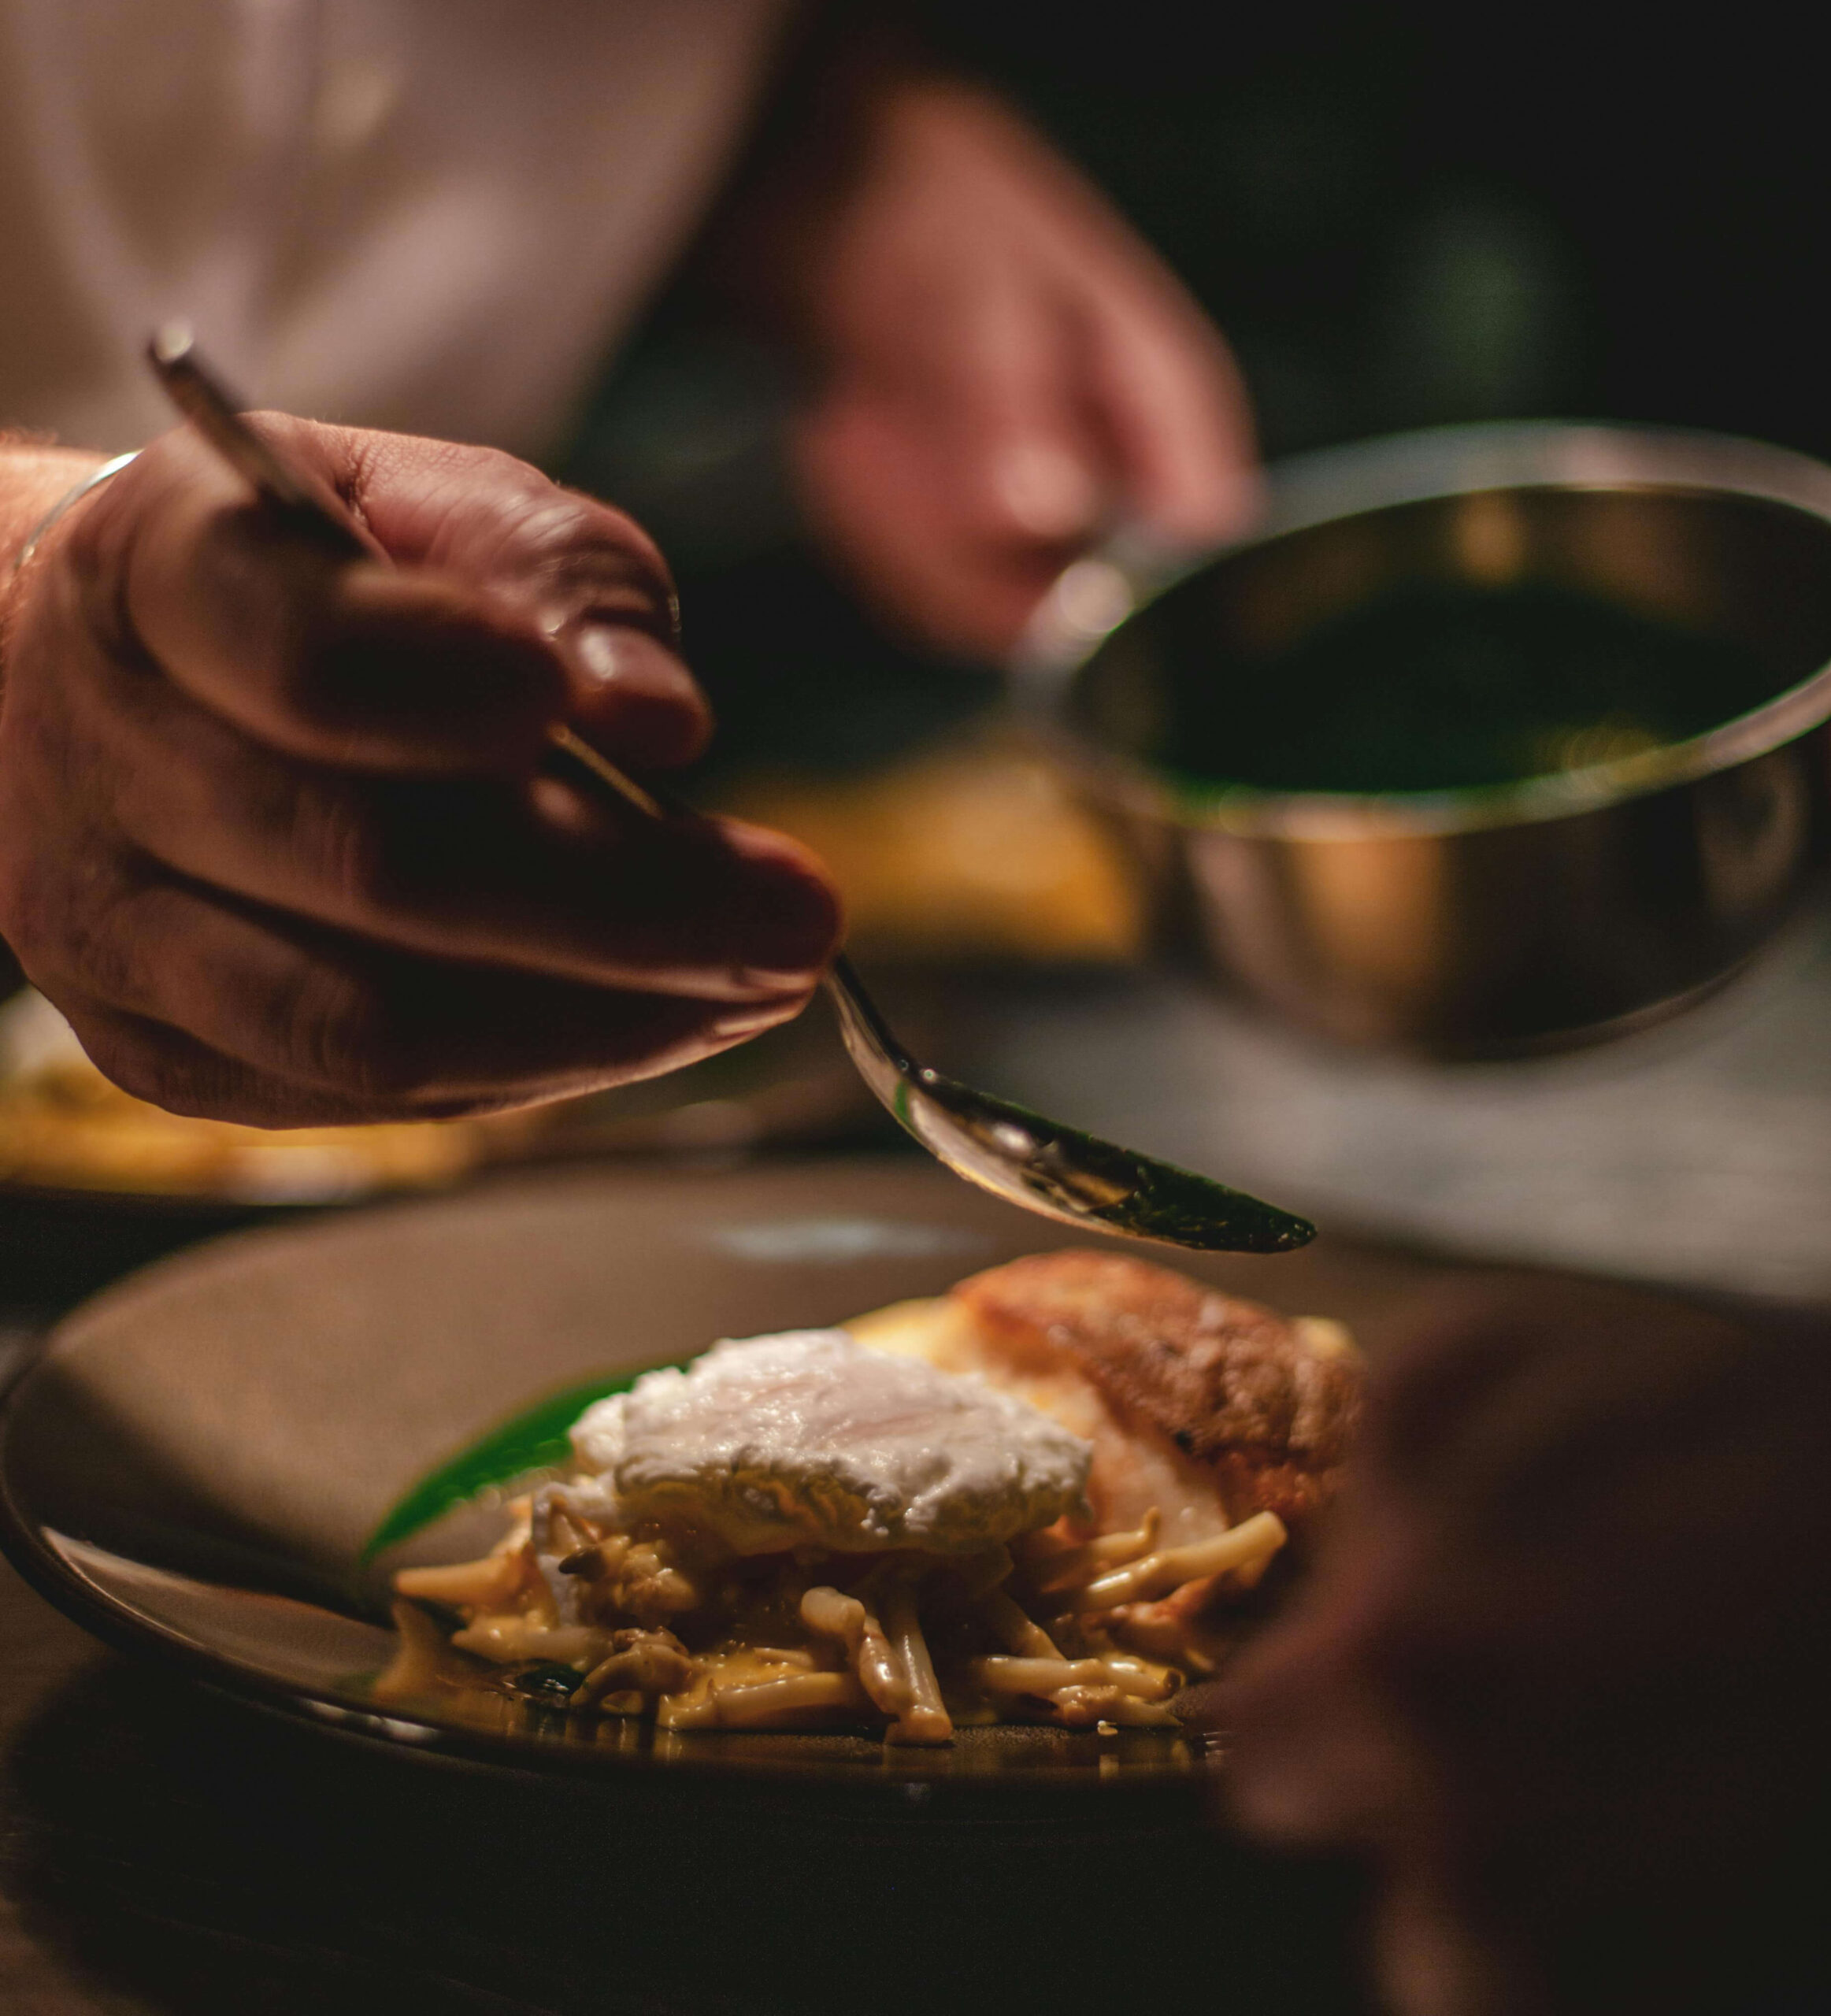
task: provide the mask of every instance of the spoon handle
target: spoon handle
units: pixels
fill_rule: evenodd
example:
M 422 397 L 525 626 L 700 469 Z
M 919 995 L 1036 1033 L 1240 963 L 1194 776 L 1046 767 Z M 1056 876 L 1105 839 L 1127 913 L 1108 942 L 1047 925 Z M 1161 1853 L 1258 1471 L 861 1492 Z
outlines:
M 298 528 L 351 558 L 385 560 L 386 555 L 329 485 L 291 464 L 249 424 L 241 408 L 200 358 L 189 324 L 172 321 L 157 329 L 146 346 L 146 360 L 175 407 L 228 464 L 246 480 L 267 503 Z
M 159 328 L 146 345 L 146 360 L 176 410 L 265 502 L 295 527 L 348 557 L 387 562 L 387 556 L 329 485 L 295 465 L 248 424 L 244 410 L 200 355 L 190 325 L 175 321 Z M 550 743 L 575 765 L 627 805 L 653 819 L 685 815 L 688 810 L 639 784 L 567 727 L 558 724 L 548 731 Z

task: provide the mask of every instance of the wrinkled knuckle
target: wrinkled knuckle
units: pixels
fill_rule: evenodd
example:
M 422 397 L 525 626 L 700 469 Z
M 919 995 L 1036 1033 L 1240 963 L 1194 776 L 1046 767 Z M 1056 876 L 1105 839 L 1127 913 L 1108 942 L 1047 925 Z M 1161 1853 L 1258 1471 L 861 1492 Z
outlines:
M 608 547 L 621 552 L 633 524 L 622 514 L 578 492 L 550 483 L 527 521 L 531 532 L 555 558 L 595 554 Z
M 332 898 L 342 915 L 370 919 L 389 914 L 395 906 L 398 880 L 388 848 L 373 810 L 353 794 L 337 789 L 321 792 L 307 786 L 293 823 L 295 843 L 306 876 L 315 888 Z
M 135 997 L 139 973 L 130 932 L 124 933 L 124 905 L 120 902 L 83 901 L 83 891 L 64 874 L 46 871 L 44 863 L 34 863 L 15 879 L 5 899 L 6 937 L 25 969 L 35 980 L 54 979 L 103 1002 L 124 1003 Z
M 658 547 L 632 519 L 579 493 L 550 486 L 547 495 L 530 514 L 525 533 L 550 583 L 576 601 L 602 600 L 616 607 L 648 607 L 663 611 L 673 594 L 671 576 Z
M 285 1032 L 284 1053 L 289 1069 L 312 1080 L 354 1092 L 366 1084 L 382 1036 L 373 993 L 350 974 L 322 970 L 302 983 L 284 1005 L 289 1025 Z
M 607 544 L 603 528 L 583 498 L 550 484 L 539 497 L 529 500 L 517 529 L 524 550 L 536 556 L 545 568 L 556 573 L 595 557 Z
M 452 528 L 459 538 L 492 536 L 512 545 L 525 543 L 529 526 L 556 488 L 551 480 L 535 467 L 503 450 L 469 444 L 421 444 L 432 458 L 428 469 L 461 504 Z
M 262 1019 L 276 1051 L 279 1068 L 311 1081 L 341 1084 L 350 1073 L 351 1054 L 361 1047 L 362 1038 L 352 1004 L 343 987 L 321 973 L 306 975 L 290 988 L 273 990 L 265 1000 Z
M 462 458 L 466 470 L 503 493 L 517 491 L 530 498 L 539 497 L 555 487 L 550 479 L 532 464 L 498 447 L 480 446 L 458 447 L 454 452 Z
M 299 1076 L 332 1088 L 369 1109 L 393 1110 L 410 1101 L 425 1079 L 424 1063 L 382 993 L 370 981 L 349 973 L 327 970 L 300 988 L 293 1003 L 293 1017 L 287 1047 L 291 1067 Z

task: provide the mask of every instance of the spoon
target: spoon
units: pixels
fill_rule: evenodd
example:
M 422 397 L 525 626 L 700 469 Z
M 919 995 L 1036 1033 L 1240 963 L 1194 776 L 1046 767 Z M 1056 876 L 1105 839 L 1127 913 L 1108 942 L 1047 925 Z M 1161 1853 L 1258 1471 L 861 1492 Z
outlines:
M 1223 1184 L 1083 1132 L 959 1083 L 917 1062 L 893 1034 L 844 955 L 836 956 L 823 976 L 850 1057 L 870 1091 L 905 1129 L 949 1169 L 1003 1200 L 1077 1228 L 1209 1251 L 1280 1253 L 1305 1245 L 1315 1234 L 1310 1222 Z M 188 326 L 173 323 L 158 330 L 147 346 L 148 361 L 178 411 L 275 511 L 298 528 L 351 558 L 375 560 L 378 551 L 329 486 L 292 465 L 254 430 L 200 356 Z M 696 816 L 631 778 L 568 728 L 550 731 L 550 754 L 568 773 L 658 821 Z

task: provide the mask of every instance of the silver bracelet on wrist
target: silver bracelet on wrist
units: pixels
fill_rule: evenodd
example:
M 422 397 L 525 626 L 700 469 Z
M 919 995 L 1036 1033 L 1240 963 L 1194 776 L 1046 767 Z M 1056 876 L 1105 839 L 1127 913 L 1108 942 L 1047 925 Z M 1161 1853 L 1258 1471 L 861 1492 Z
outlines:
M 135 450 L 116 456 L 89 473 L 60 497 L 35 524 L 15 554 L 10 570 L 10 578 L 16 579 L 21 574 L 49 532 L 74 506 L 96 488 L 130 465 L 141 451 Z

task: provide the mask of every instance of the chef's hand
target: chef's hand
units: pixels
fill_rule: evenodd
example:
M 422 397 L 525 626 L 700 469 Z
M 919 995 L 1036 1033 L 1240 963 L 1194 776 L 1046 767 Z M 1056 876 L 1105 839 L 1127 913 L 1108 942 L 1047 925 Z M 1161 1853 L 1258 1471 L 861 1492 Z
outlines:
M 859 117 L 852 158 L 787 237 L 798 332 L 813 351 L 820 378 L 795 443 L 807 507 L 826 542 L 890 615 L 936 647 L 984 659 L 1004 653 L 1061 567 L 1103 533 L 1123 524 L 1175 549 L 1199 547 L 1243 528 L 1256 497 L 1252 424 L 1228 350 L 1173 276 L 1087 183 L 1014 114 L 988 94 L 958 83 L 914 77 L 881 86 Z
M 549 725 L 567 721 L 617 762 L 645 769 L 691 758 L 709 733 L 706 706 L 672 647 L 670 583 L 654 547 L 630 521 L 497 452 L 266 417 L 258 423 L 345 496 L 398 568 L 334 560 L 285 528 L 187 432 L 170 433 L 72 510 L 8 590 L 0 740 L 0 928 L 30 978 L 65 1013 L 94 1061 L 126 1090 L 174 1110 L 269 1125 L 453 1115 L 523 1104 L 661 1072 L 730 1045 L 795 1014 L 836 939 L 836 903 L 815 862 L 785 837 L 724 821 L 650 824 L 536 773 Z
M 1245 1662 L 1236 1680 L 1229 1779 L 1239 1815 L 1268 1835 L 1366 1855 L 1381 1879 L 1378 1944 L 1394 2016 L 1673 2016 L 1827 2007 L 1831 1973 L 1822 1935 L 1822 1816 L 1831 1782 L 1823 1679 L 1831 1648 L 1831 1328 L 1768 1310 L 1723 1317 L 1614 1289 L 1502 1277 L 1447 1293 L 1375 1366 L 1362 1449 L 1299 1609 Z

